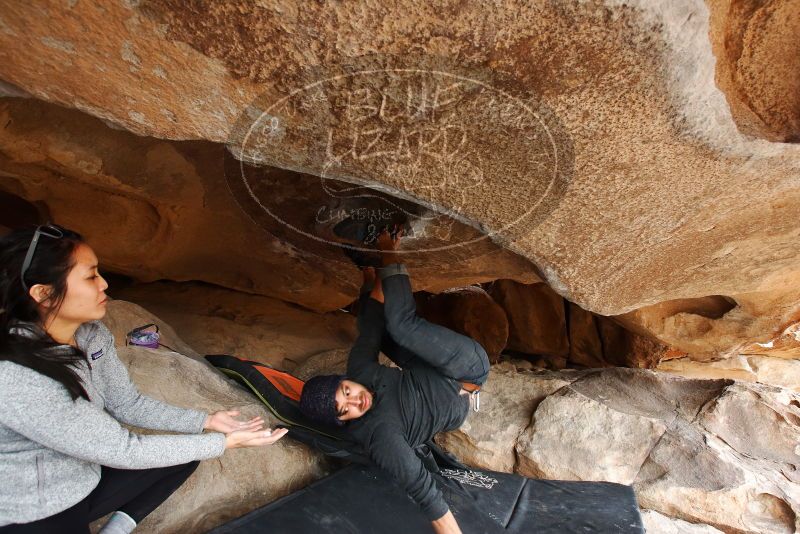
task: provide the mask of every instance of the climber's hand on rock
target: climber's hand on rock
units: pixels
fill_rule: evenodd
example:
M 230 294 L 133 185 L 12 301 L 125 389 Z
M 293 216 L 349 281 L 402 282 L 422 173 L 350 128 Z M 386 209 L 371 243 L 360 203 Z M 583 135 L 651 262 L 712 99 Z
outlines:
M 398 250 L 400 246 L 400 242 L 404 232 L 404 229 L 399 227 L 399 225 L 395 224 L 391 233 L 388 229 L 384 229 L 378 237 L 377 242 L 378 247 L 381 251 L 388 252 L 392 252 Z

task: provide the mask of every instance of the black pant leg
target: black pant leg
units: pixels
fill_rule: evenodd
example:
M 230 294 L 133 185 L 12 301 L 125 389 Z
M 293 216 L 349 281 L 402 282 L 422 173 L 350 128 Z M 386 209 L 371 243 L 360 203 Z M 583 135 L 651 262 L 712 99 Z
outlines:
M 161 468 L 138 470 L 130 470 L 116 469 L 103 466 L 100 483 L 89 496 L 89 516 L 90 522 L 112 512 L 118 510 L 125 513 L 138 523 L 153 511 L 183 484 L 195 470 L 200 463 L 196 461 L 185 464 Z
M 7 525 L 0 528 L 0 534 L 89 534 L 89 501 L 87 497 L 75 505 L 59 513 L 40 520 L 28 523 Z
M 445 327 L 430 322 L 417 315 L 409 278 L 407 274 L 395 274 L 382 279 L 385 302 L 384 311 L 387 331 L 397 344 L 410 351 L 446 376 L 458 380 L 464 380 L 477 384 L 483 384 L 486 380 L 489 370 L 488 356 L 482 346 L 475 340 Z
M 400 367 L 404 369 L 409 369 L 419 365 L 427 365 L 427 363 L 420 359 L 411 351 L 395 342 L 395 341 L 385 329 L 382 337 L 380 350 L 384 354 L 393 362 Z M 366 308 L 365 303 L 370 298 L 370 291 L 363 287 L 359 296 L 359 313 L 363 313 Z M 383 308 L 383 304 L 377 304 Z

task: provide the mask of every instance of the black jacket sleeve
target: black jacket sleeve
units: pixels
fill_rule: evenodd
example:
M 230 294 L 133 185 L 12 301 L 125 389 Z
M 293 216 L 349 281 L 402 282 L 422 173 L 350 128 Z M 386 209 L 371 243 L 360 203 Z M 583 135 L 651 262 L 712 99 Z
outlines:
M 388 423 L 377 426 L 372 435 L 368 447 L 370 458 L 406 491 L 409 495 L 422 509 L 428 518 L 432 521 L 440 518 L 447 513 L 449 508 L 443 496 L 434 479 L 399 430 Z

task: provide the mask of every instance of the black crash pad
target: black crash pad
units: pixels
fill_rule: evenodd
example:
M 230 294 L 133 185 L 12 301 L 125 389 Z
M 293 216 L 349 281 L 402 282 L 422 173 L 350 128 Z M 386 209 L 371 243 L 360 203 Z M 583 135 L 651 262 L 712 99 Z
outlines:
M 445 469 L 434 475 L 464 534 L 503 533 L 523 534 L 606 533 L 642 534 L 644 530 L 635 497 L 631 487 L 614 483 L 535 480 L 512 474 L 451 469 Z M 425 533 L 432 532 L 429 521 L 408 495 L 374 468 L 353 464 L 303 489 L 215 529 L 212 533 L 268 534 L 369 533 L 394 534 Z

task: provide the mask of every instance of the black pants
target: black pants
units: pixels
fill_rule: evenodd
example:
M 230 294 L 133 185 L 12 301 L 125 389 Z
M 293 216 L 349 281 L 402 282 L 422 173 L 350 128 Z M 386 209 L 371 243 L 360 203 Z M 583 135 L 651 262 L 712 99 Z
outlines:
M 381 343 L 381 351 L 401 368 L 408 369 L 421 365 L 431 366 L 444 376 L 460 381 L 464 381 L 479 385 L 485 384 L 490 368 L 487 353 L 481 345 L 473 339 L 442 326 L 430 322 L 418 316 L 409 278 L 406 274 L 396 274 L 383 279 L 382 286 L 385 302 L 383 306 L 386 330 Z M 372 285 L 361 287 L 360 298 L 360 310 L 364 310 Z
M 102 466 L 101 479 L 97 487 L 84 499 L 70 508 L 52 516 L 33 522 L 0 527 L 0 534 L 40 534 L 89 534 L 89 523 L 117 510 L 124 512 L 138 523 L 154 510 L 185 482 L 200 463 L 196 461 L 185 464 L 162 468 L 138 470 L 123 470 Z

